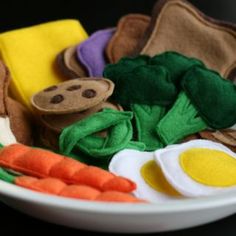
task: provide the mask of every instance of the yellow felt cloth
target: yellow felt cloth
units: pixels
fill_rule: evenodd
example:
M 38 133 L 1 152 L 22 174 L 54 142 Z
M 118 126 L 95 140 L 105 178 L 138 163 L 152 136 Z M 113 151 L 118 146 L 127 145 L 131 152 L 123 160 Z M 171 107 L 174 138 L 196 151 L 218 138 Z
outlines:
M 63 81 L 63 77 L 57 71 L 54 63 L 58 53 L 67 47 L 77 44 L 86 39 L 87 35 L 80 23 L 76 20 L 61 20 L 59 21 L 51 22 L 30 27 L 11 31 L 0 34 L 0 52 L 3 60 L 9 68 L 13 78 L 10 86 L 10 90 L 13 96 L 29 108 L 31 108 L 30 101 L 30 97 L 35 93 L 45 88 Z
M 236 159 L 231 156 L 223 151 L 207 149 L 203 148 L 193 148 L 183 152 L 180 156 L 180 162 L 181 166 L 185 172 L 187 174 L 194 180 L 202 184 L 210 186 L 221 187 L 227 187 L 236 185 Z
M 141 171 L 141 175 L 146 183 L 151 187 L 157 191 L 172 196 L 180 196 L 180 195 L 168 182 L 165 178 L 160 167 L 154 162 L 156 161 L 150 161 L 148 162 L 142 166 Z

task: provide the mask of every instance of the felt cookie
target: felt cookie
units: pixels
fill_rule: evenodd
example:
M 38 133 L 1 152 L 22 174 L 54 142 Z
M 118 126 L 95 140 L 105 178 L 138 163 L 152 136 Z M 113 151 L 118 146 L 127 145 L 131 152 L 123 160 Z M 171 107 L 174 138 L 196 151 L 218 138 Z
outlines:
M 113 35 L 115 31 L 116 30 L 112 28 L 112 29 L 99 30 L 93 34 L 86 40 L 77 47 L 77 55 L 79 59 L 79 60 L 82 64 L 87 70 L 90 77 L 100 77 L 102 76 L 105 65 L 107 64 L 105 56 L 105 49 L 107 45 L 107 44 Z
M 228 147 L 229 148 L 233 151 L 236 152 L 236 130 L 230 129 L 224 129 L 226 130 L 212 131 L 206 130 L 199 133 L 200 137 L 204 139 L 211 140 L 215 142 L 221 143 Z
M 81 111 L 82 112 L 71 113 L 59 115 L 42 115 L 41 117 L 41 121 L 44 125 L 50 129 L 55 131 L 59 133 L 63 130 L 62 129 L 76 122 L 86 118 L 91 115 L 97 112 L 99 112 L 106 108 L 109 108 L 115 110 L 121 111 L 123 110 L 121 106 L 120 105 L 111 103 L 106 101 L 107 102 L 103 102 L 89 109 Z
M 25 144 L 32 145 L 32 118 L 28 112 L 25 107 L 16 101 L 9 97 L 8 92 L 10 81 L 10 74 L 8 70 L 4 64 L 0 60 L 0 123 L 1 129 L 0 127 L 1 133 L 0 138 L 1 138 L 0 142 L 5 145 L 18 142 Z
M 11 71 L 13 79 L 10 88 L 11 92 L 16 99 L 31 109 L 30 98 L 32 95 L 45 88 L 59 83 L 65 79 L 57 71 L 55 64 L 55 59 L 58 53 L 69 46 L 77 44 L 86 39 L 87 35 L 78 21 L 74 20 L 62 20 L 60 21 L 56 21 L 16 30 L 0 34 L 0 50 L 2 58 Z
M 34 108 L 39 112 L 45 114 L 66 114 L 70 113 L 83 111 L 87 109 L 91 108 L 106 100 L 113 92 L 114 86 L 113 82 L 107 79 L 95 79 L 92 78 L 88 79 L 79 79 L 67 81 L 47 88 L 40 92 L 36 94 L 31 98 L 31 102 Z
M 150 17 L 146 16 L 147 15 L 135 14 L 131 14 L 124 16 L 119 20 L 117 28 L 115 33 L 107 46 L 106 50 L 106 54 L 108 58 L 110 63 L 115 63 L 119 61 L 122 57 L 132 55 L 137 46 L 139 41 L 144 35 L 150 22 Z
M 87 77 L 87 72 L 83 65 L 81 65 L 81 64 L 77 58 L 77 45 L 68 48 L 64 50 L 58 55 L 56 60 L 57 62 L 58 67 L 63 74 L 69 79 L 71 79 L 83 77 Z
M 208 68 L 215 70 L 223 76 L 231 79 L 235 76 L 236 58 L 234 51 L 236 47 L 236 29 L 235 25 L 210 18 L 198 10 L 188 2 L 183 0 L 163 0 L 158 2 L 154 8 L 151 22 L 147 33 L 142 40 L 143 41 L 141 53 L 151 56 L 167 51 L 175 51 L 185 55 L 185 56 L 197 58 L 203 61 Z

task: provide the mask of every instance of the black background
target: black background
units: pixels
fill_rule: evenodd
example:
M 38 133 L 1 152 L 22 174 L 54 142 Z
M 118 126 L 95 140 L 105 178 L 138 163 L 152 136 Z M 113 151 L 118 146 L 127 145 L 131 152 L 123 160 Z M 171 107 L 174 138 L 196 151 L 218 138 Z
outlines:
M 36 24 L 53 20 L 71 18 L 79 19 L 89 34 L 99 29 L 116 25 L 117 20 L 122 16 L 128 13 L 141 13 L 150 14 L 152 6 L 157 1 L 153 0 L 77 0 L 75 1 L 71 0 L 43 1 L 31 0 L 25 1 L 7 0 L 0 3 L 0 32 Z M 0 231 L 2 235 L 6 234 L 16 233 L 33 234 L 37 233 L 44 234 L 57 234 L 80 235 L 88 233 L 77 230 L 69 229 L 42 222 L 17 212 L 0 203 Z M 159 235 L 182 236 L 217 235 L 236 236 L 236 215 L 214 223 L 187 230 L 161 234 Z M 213 17 L 227 21 L 231 21 L 236 23 L 236 0 L 192 0 L 191 2 L 204 12 Z

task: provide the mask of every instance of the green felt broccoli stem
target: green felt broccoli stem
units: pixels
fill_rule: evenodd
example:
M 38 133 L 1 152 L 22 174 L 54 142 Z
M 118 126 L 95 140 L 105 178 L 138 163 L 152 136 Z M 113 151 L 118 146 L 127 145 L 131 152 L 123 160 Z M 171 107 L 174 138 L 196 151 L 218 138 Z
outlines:
M 166 112 L 166 108 L 162 106 L 156 105 L 147 105 L 137 104 L 133 104 L 132 103 L 131 108 L 134 114 L 135 121 L 137 132 L 137 140 L 140 142 L 144 143 L 146 146 L 146 151 L 152 151 L 163 147 L 163 145 L 161 141 L 156 132 L 156 127 L 160 120 L 162 119 Z
M 2 168 L 0 168 L 0 180 L 2 180 L 9 183 L 14 183 L 15 181 L 15 179 L 16 177 L 10 174 Z
M 207 128 L 207 125 L 199 115 L 197 110 L 192 104 L 185 92 L 182 91 L 179 95 L 175 103 L 169 111 L 163 118 L 159 123 L 156 130 L 160 138 L 165 145 L 174 144 L 181 140 L 185 137 L 191 134 L 198 132 Z

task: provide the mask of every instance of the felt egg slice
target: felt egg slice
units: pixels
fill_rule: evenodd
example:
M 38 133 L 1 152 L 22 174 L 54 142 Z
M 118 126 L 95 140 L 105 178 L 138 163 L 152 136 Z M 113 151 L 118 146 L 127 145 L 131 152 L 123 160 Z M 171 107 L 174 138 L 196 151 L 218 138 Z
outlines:
M 155 157 L 154 158 L 156 162 L 160 167 L 166 179 L 178 192 L 187 197 L 194 197 L 205 196 L 227 191 L 236 190 L 236 154 L 226 147 L 224 145 L 210 141 L 204 140 L 193 140 L 170 148 L 155 152 Z
M 109 171 L 117 175 L 130 179 L 136 183 L 137 189 L 132 193 L 136 196 L 151 202 L 162 202 L 176 199 L 180 198 L 180 194 L 167 182 L 161 170 L 154 160 L 154 152 L 144 152 L 132 150 L 125 149 L 114 156 L 111 161 L 109 167 Z

